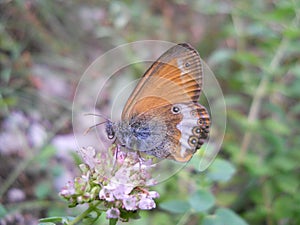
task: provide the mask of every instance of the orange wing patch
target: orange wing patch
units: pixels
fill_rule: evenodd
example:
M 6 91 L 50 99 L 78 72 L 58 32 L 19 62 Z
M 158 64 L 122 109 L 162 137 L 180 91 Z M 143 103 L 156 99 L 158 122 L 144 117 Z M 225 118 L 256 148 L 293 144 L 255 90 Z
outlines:
M 136 104 L 142 99 L 149 96 L 156 96 L 164 99 L 173 104 L 181 102 L 197 102 L 200 95 L 202 83 L 202 69 L 200 56 L 198 54 L 193 48 L 186 44 L 181 44 L 175 46 L 162 55 L 146 72 L 138 84 L 125 105 L 122 115 L 122 119 L 130 118 L 134 114 L 138 114 L 134 111 L 137 107 L 133 106 Z M 155 101 L 151 106 L 155 108 L 160 106 L 159 100 L 157 105 Z

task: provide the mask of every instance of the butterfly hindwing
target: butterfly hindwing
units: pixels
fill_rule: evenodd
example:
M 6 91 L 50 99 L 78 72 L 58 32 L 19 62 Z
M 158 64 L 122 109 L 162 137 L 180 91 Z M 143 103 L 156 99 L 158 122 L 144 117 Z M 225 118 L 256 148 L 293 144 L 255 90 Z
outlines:
M 135 119 L 138 120 L 142 117 L 147 119 L 144 122 L 155 120 L 159 120 L 159 124 L 163 124 L 166 129 L 165 132 L 158 131 L 158 133 L 153 132 L 160 137 L 160 142 L 154 141 L 152 145 L 148 145 L 148 148 L 144 152 L 148 154 L 153 155 L 159 158 L 169 158 L 177 161 L 184 162 L 188 161 L 201 146 L 208 137 L 208 132 L 210 124 L 209 114 L 203 106 L 197 103 L 180 103 L 182 104 L 167 105 L 149 110 Z M 174 107 L 180 109 L 174 114 Z

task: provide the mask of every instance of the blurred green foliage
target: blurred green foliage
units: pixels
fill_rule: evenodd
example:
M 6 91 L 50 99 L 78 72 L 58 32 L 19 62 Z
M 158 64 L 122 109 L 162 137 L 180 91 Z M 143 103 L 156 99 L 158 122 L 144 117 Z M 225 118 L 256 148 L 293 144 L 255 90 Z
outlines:
M 42 1 L 0 1 L 0 121 L 4 120 L 12 111 L 19 110 L 29 114 L 36 110 L 43 110 L 42 117 L 52 123 L 58 120 L 66 121 L 48 131 L 53 136 L 59 133 L 71 132 L 71 128 L 67 125 L 70 119 L 71 97 L 58 98 L 56 102 L 47 102 L 47 110 L 38 108 L 41 101 L 39 80 L 32 76 L 32 67 L 36 64 L 46 65 L 49 71 L 54 71 L 62 78 L 76 85 L 84 68 L 98 55 L 119 44 L 145 39 L 156 39 L 177 42 L 188 42 L 195 46 L 214 72 L 222 88 L 226 101 L 228 113 L 227 128 L 222 150 L 217 159 L 207 171 L 200 173 L 194 168 L 187 168 L 167 181 L 155 187 L 161 195 L 156 210 L 142 213 L 140 219 L 130 224 L 192 224 L 213 225 L 230 224 L 234 225 L 253 224 L 268 224 L 295 225 L 300 224 L 300 198 L 299 194 L 300 178 L 300 119 L 300 2 L 296 0 L 250 1 L 182 1 L 178 0 L 132 1 Z M 54 149 L 43 147 L 34 158 L 24 156 L 24 171 L 19 171 L 19 175 L 26 172 L 41 177 L 39 182 L 32 183 L 33 197 L 23 202 L 5 205 L 5 197 L 1 196 L 0 214 L 3 219 L 17 211 L 21 213 L 34 210 L 37 217 L 56 216 L 58 205 L 62 216 L 67 216 L 69 212 L 62 203 L 57 200 L 57 192 L 51 188 L 51 182 L 59 172 L 50 164 Z M 98 222 L 104 225 L 105 219 L 101 217 Z M 1 177 L 1 183 L 5 185 L 6 177 Z M 59 217 L 54 217 L 55 221 L 65 221 Z M 32 169 L 43 173 L 32 173 Z M 2 156 L 1 165 L 6 162 Z

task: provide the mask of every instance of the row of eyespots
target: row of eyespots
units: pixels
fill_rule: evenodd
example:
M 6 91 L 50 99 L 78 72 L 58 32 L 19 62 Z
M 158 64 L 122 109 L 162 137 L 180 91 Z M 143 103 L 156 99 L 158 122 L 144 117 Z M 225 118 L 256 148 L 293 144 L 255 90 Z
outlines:
M 202 131 L 200 127 L 196 126 L 192 129 L 193 136 L 190 136 L 189 140 L 188 141 L 189 145 L 192 147 L 196 147 L 200 144 L 198 143 L 200 139 L 198 139 L 202 136 L 201 134 L 202 132 L 200 131 Z
M 192 132 L 194 136 L 191 136 L 188 141 L 189 145 L 193 147 L 200 148 L 202 144 L 203 146 L 204 140 L 208 137 L 209 129 L 209 119 L 207 118 L 201 118 L 201 117 L 197 120 L 197 124 L 198 126 L 193 127 Z M 198 113 L 197 111 L 194 111 L 193 114 Z
M 193 136 L 190 136 L 189 141 L 188 141 L 190 146 L 195 147 L 195 146 L 200 147 L 203 143 L 203 139 L 206 139 L 208 136 L 209 131 L 208 126 L 204 126 L 200 127 L 196 126 L 192 129 Z
M 207 121 L 209 120 L 203 119 L 200 118 L 198 121 L 198 125 L 200 126 L 200 137 L 206 139 L 208 137 L 209 129 L 209 123 Z

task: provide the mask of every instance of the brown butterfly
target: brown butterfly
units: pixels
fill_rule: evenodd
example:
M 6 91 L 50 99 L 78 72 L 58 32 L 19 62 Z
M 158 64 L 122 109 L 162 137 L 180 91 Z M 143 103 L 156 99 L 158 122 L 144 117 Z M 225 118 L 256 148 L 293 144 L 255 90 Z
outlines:
M 106 132 L 109 139 L 116 138 L 117 143 L 130 150 L 139 151 L 160 158 L 167 158 L 182 162 L 186 162 L 190 160 L 193 155 L 201 146 L 208 137 L 210 122 L 210 118 L 206 108 L 198 103 L 201 92 L 203 71 L 200 57 L 197 51 L 188 44 L 184 43 L 174 46 L 168 50 L 153 63 L 140 80 L 135 89 L 129 98 L 123 110 L 121 121 L 117 122 L 106 121 Z

